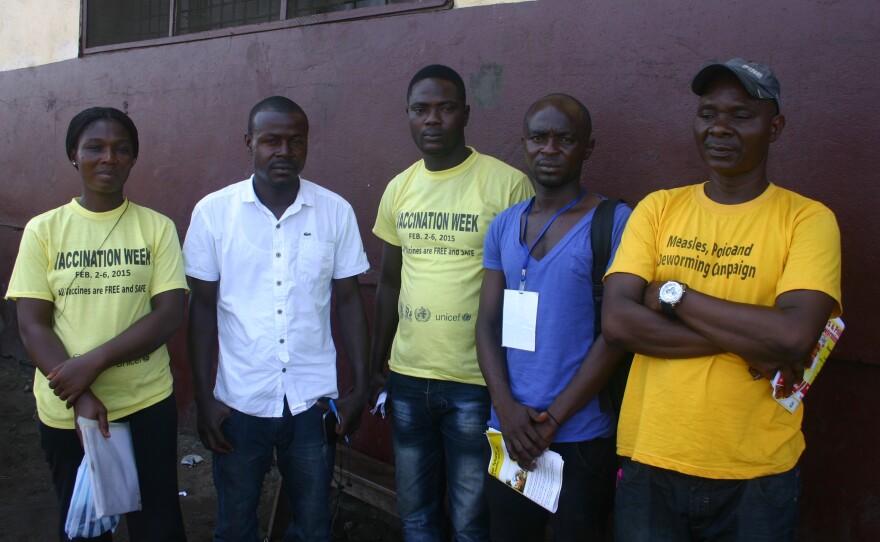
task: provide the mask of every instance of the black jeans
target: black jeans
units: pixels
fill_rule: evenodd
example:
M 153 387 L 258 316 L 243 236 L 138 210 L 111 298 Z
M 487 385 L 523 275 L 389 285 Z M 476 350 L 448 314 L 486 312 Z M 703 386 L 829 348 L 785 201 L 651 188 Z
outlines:
M 779 474 L 749 479 L 708 479 L 651 466 L 624 457 L 621 480 L 616 499 L 615 520 L 615 541 L 622 542 L 710 541 L 717 542 L 791 542 L 797 540 L 798 506 L 802 483 L 799 466 Z
M 554 515 L 487 474 L 486 491 L 490 512 L 491 538 L 493 542 L 520 542 L 543 541 L 548 519 L 553 529 L 553 541 L 558 542 L 599 542 L 604 541 L 613 501 L 614 484 L 616 469 L 615 439 L 611 438 L 599 438 L 580 442 L 564 443 L 553 443 L 549 448 L 560 454 L 564 462 L 562 487 L 557 511 Z
M 158 403 L 115 421 L 130 423 L 134 453 L 141 495 L 142 510 L 125 514 L 131 542 L 181 542 L 186 540 L 179 502 L 177 479 L 177 411 L 172 395 Z M 77 471 L 84 455 L 84 451 L 74 430 L 58 429 L 39 423 L 42 447 L 51 472 L 59 507 L 58 538 L 61 542 L 71 541 L 63 530 L 74 487 Z M 88 540 L 111 541 L 112 537 L 109 532 L 102 536 Z

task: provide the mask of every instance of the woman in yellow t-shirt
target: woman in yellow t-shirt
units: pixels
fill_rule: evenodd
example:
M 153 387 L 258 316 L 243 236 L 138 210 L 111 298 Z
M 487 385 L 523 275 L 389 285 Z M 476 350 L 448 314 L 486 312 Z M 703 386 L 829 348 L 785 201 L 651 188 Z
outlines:
M 186 286 L 179 241 L 173 223 L 165 216 L 130 202 L 122 192 L 139 154 L 137 127 L 125 113 L 112 108 L 96 107 L 84 110 L 71 119 L 66 138 L 66 156 L 81 178 L 82 196 L 32 219 L 25 229 L 7 296 L 16 301 L 22 339 L 37 369 L 34 384 L 42 446 L 51 472 L 59 505 L 58 537 L 67 542 L 64 526 L 78 468 L 84 455 L 75 420 L 77 416 L 97 420 L 104 437 L 109 437 L 108 421 L 129 422 L 141 495 L 142 510 L 125 514 L 131 541 L 185 541 L 177 490 L 176 457 L 177 417 L 166 343 L 182 322 Z M 97 540 L 112 540 L 110 532 L 102 534 Z

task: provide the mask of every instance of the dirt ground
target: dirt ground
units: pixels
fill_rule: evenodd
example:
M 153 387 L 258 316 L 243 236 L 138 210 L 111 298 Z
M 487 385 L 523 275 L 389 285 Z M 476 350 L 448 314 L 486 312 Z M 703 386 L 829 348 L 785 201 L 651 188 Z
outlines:
M 0 355 L 0 482 L 0 542 L 52 542 L 58 512 L 48 470 L 39 443 L 34 399 L 31 390 L 34 367 L 13 358 Z M 211 473 L 210 456 L 195 436 L 180 434 L 178 442 L 178 460 L 188 454 L 199 454 L 207 460 L 196 467 L 179 466 L 179 486 L 187 495 L 180 498 L 189 542 L 203 542 L 212 540 L 215 514 L 215 496 Z M 337 495 L 335 491 L 330 504 L 333 515 L 334 540 L 358 542 L 396 542 L 401 540 L 399 520 L 367 505 L 346 494 Z M 275 491 L 281 479 L 274 467 L 265 480 L 259 515 L 263 535 L 268 527 Z M 129 542 L 124 520 L 113 538 L 118 542 Z

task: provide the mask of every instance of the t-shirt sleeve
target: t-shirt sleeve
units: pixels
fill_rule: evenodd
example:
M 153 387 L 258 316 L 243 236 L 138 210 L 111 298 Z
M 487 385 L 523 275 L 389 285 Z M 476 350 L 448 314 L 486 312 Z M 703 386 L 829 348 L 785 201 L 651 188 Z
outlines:
M 354 212 L 350 205 L 346 204 L 340 207 L 339 220 L 341 225 L 335 248 L 333 278 L 338 279 L 350 277 L 364 272 L 369 269 L 369 263 L 365 252 Z
M 657 201 L 653 194 L 647 197 L 638 204 L 629 217 L 624 228 L 611 264 L 605 276 L 620 272 L 634 274 L 649 282 L 653 280 L 658 251 L 655 243 L 657 222 Z M 618 216 L 615 212 L 615 234 L 618 227 Z
M 527 176 L 518 171 L 519 179 L 514 184 L 511 193 L 510 201 L 508 203 L 508 207 L 529 199 L 535 195 L 533 186 Z
M 513 179 L 506 204 L 506 209 L 500 213 L 490 222 L 484 242 L 483 263 L 483 268 L 503 271 L 501 252 L 504 240 L 505 230 L 514 227 L 514 223 L 519 221 L 510 214 L 510 209 L 520 203 L 531 199 L 534 195 L 534 189 L 528 177 L 517 170 L 505 167 L 511 174 L 510 179 Z M 518 217 L 519 213 L 512 213 Z
M 501 213 L 493 219 L 489 226 L 484 240 L 483 263 L 483 267 L 487 269 L 498 270 L 503 270 L 500 248 L 501 246 L 501 234 L 504 230 L 502 222 L 505 220 L 506 213 Z
M 24 230 L 18 253 L 6 295 L 7 299 L 16 300 L 20 298 L 32 298 L 45 300 L 54 303 L 55 297 L 50 286 L 48 278 L 48 271 L 49 267 L 47 247 L 44 241 L 30 225 Z
M 396 246 L 402 246 L 402 242 L 399 238 L 396 225 L 394 209 L 394 202 L 397 184 L 396 180 L 392 180 L 384 192 L 380 202 L 375 224 L 372 231 L 378 237 L 384 241 Z
M 816 204 L 817 209 L 798 221 L 794 229 L 786 263 L 781 277 L 776 288 L 777 297 L 786 292 L 796 290 L 812 290 L 826 293 L 836 301 L 831 317 L 837 317 L 842 313 L 841 292 L 841 262 L 839 226 L 833 213 L 822 205 Z
M 184 241 L 183 252 L 185 274 L 199 280 L 215 282 L 220 280 L 220 270 L 214 237 L 209 214 L 203 204 L 198 204 L 194 210 L 189 228 Z
M 184 273 L 183 258 L 176 229 L 170 220 L 164 219 L 161 224 L 154 249 L 153 272 L 150 289 L 150 295 L 154 296 L 160 293 L 176 289 L 188 290 Z
M 615 209 L 613 220 L 612 237 L 611 256 L 606 271 L 610 268 L 614 261 L 615 256 L 618 249 L 628 220 L 632 213 L 632 209 L 628 205 L 622 204 L 618 204 Z

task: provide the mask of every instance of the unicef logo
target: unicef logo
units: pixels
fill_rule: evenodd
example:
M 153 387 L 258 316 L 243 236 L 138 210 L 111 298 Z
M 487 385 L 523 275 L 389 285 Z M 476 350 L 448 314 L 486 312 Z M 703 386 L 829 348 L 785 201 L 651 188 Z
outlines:
M 472 317 L 473 316 L 469 313 L 464 313 L 462 316 L 462 320 L 465 321 L 470 321 Z
M 431 314 L 430 310 L 424 307 L 419 307 L 415 312 L 415 319 L 419 322 L 426 322 L 430 320 Z

